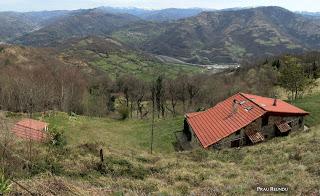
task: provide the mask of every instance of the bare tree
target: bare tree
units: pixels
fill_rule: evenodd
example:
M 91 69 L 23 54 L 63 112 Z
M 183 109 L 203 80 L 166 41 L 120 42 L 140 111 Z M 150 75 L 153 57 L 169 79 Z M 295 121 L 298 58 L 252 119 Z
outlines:
M 177 84 L 179 81 L 176 79 L 168 79 L 166 82 L 166 99 L 167 97 L 170 101 L 171 105 L 171 109 L 168 108 L 169 112 L 170 110 L 174 118 L 176 115 L 176 107 L 178 100 L 179 96 L 178 95 L 179 88 Z
M 156 96 L 156 85 L 154 81 L 151 84 L 150 89 L 151 93 L 152 111 L 152 121 L 151 130 L 151 134 L 150 151 L 152 155 L 153 152 L 153 148 L 154 134 L 154 130 L 155 116 L 155 112 Z
M 198 95 L 201 89 L 203 81 L 203 76 L 201 75 L 197 75 L 190 77 L 187 83 L 187 89 L 189 101 L 189 108 L 193 105 L 193 101 L 196 96 Z
M 188 76 L 184 74 L 183 75 L 179 75 L 176 80 L 177 81 L 176 86 L 177 84 L 177 90 L 178 88 L 177 94 L 178 100 L 182 102 L 183 109 L 183 113 L 187 112 L 186 111 L 187 92 L 187 86 Z
M 158 114 L 158 118 L 160 118 L 160 112 L 163 118 L 165 115 L 165 106 L 166 102 L 165 95 L 165 91 L 164 78 L 161 74 L 160 76 L 158 76 L 155 82 L 155 97 L 157 110 Z

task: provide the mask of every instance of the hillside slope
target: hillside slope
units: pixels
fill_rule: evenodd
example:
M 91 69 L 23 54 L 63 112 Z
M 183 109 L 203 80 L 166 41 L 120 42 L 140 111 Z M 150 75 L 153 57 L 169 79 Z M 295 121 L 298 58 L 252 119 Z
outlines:
M 81 194 L 85 195 L 92 194 L 117 194 L 121 193 L 139 195 L 151 193 L 169 195 L 187 195 L 191 194 L 220 195 L 237 195 L 241 194 L 248 195 L 256 194 L 256 186 L 285 186 L 289 188 L 289 195 L 306 195 L 317 194 L 320 188 L 320 169 L 319 145 L 320 133 L 319 128 L 314 128 L 310 131 L 294 134 L 287 137 L 279 138 L 255 146 L 238 149 L 230 149 L 212 152 L 198 150 L 190 152 L 185 152 L 170 154 L 157 154 L 151 155 L 141 151 L 136 151 L 132 148 L 124 150 L 117 150 L 111 147 L 105 149 L 105 163 L 100 166 L 99 155 L 100 143 L 82 143 L 67 149 L 68 154 L 62 155 L 59 151 L 51 152 L 49 157 L 40 146 L 35 164 L 40 165 L 52 165 L 45 168 L 59 177 L 54 177 L 44 173 L 42 168 L 34 170 L 35 176 L 29 180 L 20 180 L 19 182 L 34 192 L 45 194 Z M 25 193 L 18 186 L 14 185 L 13 193 Z M 77 121 L 73 121 L 73 126 L 77 126 Z M 19 166 L 19 160 L 15 164 Z M 35 183 L 41 180 L 41 184 Z M 303 179 L 302 182 L 296 179 Z
M 38 30 L 47 25 L 72 12 L 73 11 L 40 11 L 38 12 L 0 12 L 0 42 L 6 42 L 11 41 L 21 36 L 34 31 Z
M 61 58 L 62 54 L 54 49 L 48 48 L 36 48 L 20 46 L 8 45 L 0 45 L 0 69 L 10 71 L 10 67 L 21 71 L 22 72 L 25 70 L 36 70 L 42 67 L 49 67 L 53 69 L 61 67 L 76 67 L 83 72 L 87 76 L 97 77 L 106 74 L 99 70 L 83 61 L 79 60 L 75 61 L 67 61 Z
M 113 195 L 117 194 L 142 195 L 154 194 L 169 195 L 257 195 L 256 186 L 286 186 L 289 190 L 288 195 L 318 195 L 320 188 L 320 154 L 319 100 L 320 94 L 315 94 L 296 101 L 295 104 L 310 112 L 311 116 L 307 118 L 307 125 L 312 126 L 311 130 L 293 133 L 286 137 L 278 137 L 263 143 L 238 149 L 225 149 L 218 151 L 205 151 L 198 149 L 187 152 L 174 152 L 168 148 L 174 140 L 174 132 L 182 128 L 183 122 L 182 118 L 160 120 L 156 122 L 155 131 L 155 151 L 153 155 L 149 155 L 150 120 L 141 121 L 137 120 L 119 121 L 106 118 L 94 118 L 78 116 L 69 116 L 63 113 L 57 113 L 47 114 L 46 120 L 51 124 L 65 130 L 68 134 L 66 147 L 56 148 L 43 144 L 33 144 L 33 166 L 30 171 L 26 170 L 24 162 L 27 158 L 28 144 L 15 139 L 10 146 L 11 152 L 20 156 L 6 155 L 8 163 L 13 163 L 9 169 L 14 170 L 15 178 L 32 192 L 47 195 Z M 23 190 L 14 183 L 12 194 L 26 194 Z M 99 152 L 102 147 L 104 151 L 104 162 L 100 163 Z
M 178 57 L 182 60 L 195 63 L 226 62 L 232 62 L 241 60 L 242 58 L 259 57 L 269 55 L 277 55 L 286 52 L 292 53 L 307 50 L 320 48 L 320 22 L 306 18 L 298 14 L 295 14 L 282 8 L 274 7 L 261 7 L 259 8 L 229 11 L 206 12 L 194 17 L 178 21 L 167 26 L 164 32 L 158 36 L 144 43 L 141 48 L 150 52 L 157 54 Z
M 0 68 L 11 66 L 19 67 L 22 69 L 26 69 L 29 67 L 40 67 L 45 65 L 50 67 L 61 66 L 71 66 L 79 68 L 85 75 L 94 80 L 95 78 L 107 76 L 107 75 L 114 79 L 124 74 L 131 74 L 146 80 L 152 78 L 155 73 L 161 73 L 165 74 L 169 77 L 175 76 L 179 73 L 186 73 L 190 74 L 195 73 L 199 73 L 206 70 L 200 67 L 180 64 L 163 63 L 153 56 L 131 48 L 120 42 L 111 38 L 97 37 L 87 37 L 83 38 L 77 38 L 66 40 L 64 44 L 55 49 L 49 48 L 38 48 L 10 45 L 0 45 Z
M 37 28 L 37 25 L 29 18 L 27 18 L 25 14 L 18 13 L 12 12 L 0 12 L 0 42 L 4 42 L 14 38 L 20 36 Z
M 110 77 L 114 79 L 124 74 L 131 74 L 146 80 L 151 79 L 155 73 L 159 74 L 162 73 L 169 77 L 174 77 L 178 75 L 178 73 L 185 73 L 189 74 L 198 73 L 205 71 L 203 68 L 195 66 L 189 65 L 169 63 L 163 63 L 156 58 L 154 56 L 132 48 L 112 38 L 96 37 L 86 37 L 84 38 L 77 38 L 66 41 L 59 49 L 62 53 L 63 60 L 71 61 L 80 59 L 90 65 L 106 72 Z
M 105 36 L 110 34 L 114 31 L 124 27 L 141 20 L 137 17 L 131 15 L 125 14 L 113 14 L 107 13 L 98 9 L 91 9 L 87 10 L 80 10 L 74 11 L 52 22 L 38 30 L 33 32 L 29 34 L 25 34 L 14 41 L 14 43 L 27 45 L 38 46 L 55 46 L 62 43 L 66 40 L 76 37 L 97 36 Z

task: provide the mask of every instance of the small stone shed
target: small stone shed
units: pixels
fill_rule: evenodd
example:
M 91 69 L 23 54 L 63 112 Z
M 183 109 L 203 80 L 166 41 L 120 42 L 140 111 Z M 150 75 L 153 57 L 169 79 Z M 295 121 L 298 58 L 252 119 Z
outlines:
M 185 140 L 193 147 L 201 145 L 203 148 L 210 149 L 218 149 L 228 147 L 238 147 L 262 142 L 274 137 L 288 135 L 290 132 L 302 130 L 304 129 L 304 117 L 310 113 L 279 99 L 270 98 L 254 95 L 242 93 L 237 93 L 213 107 L 203 112 L 189 113 L 185 115 L 183 134 L 186 139 Z

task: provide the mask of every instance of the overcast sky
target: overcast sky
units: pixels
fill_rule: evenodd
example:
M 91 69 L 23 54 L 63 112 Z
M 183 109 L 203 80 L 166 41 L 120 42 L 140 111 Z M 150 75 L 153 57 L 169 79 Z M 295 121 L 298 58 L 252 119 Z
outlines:
M 7 11 L 9 10 L 14 11 L 30 11 L 68 9 L 70 10 L 84 8 L 90 8 L 102 6 L 125 7 L 135 7 L 151 9 L 176 8 L 188 8 L 192 7 L 207 8 L 220 9 L 238 7 L 247 7 L 266 6 L 270 5 L 283 7 L 293 11 L 305 11 L 320 12 L 320 0 L 0 0 L 0 11 Z

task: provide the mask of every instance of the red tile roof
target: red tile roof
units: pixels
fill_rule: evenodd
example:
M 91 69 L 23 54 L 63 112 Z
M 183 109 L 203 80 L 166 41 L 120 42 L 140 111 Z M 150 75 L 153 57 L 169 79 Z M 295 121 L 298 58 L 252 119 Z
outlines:
M 242 95 L 249 99 L 253 102 L 261 107 L 266 111 L 268 112 L 281 113 L 300 114 L 308 115 L 307 114 L 309 113 L 299 108 L 285 102 L 279 99 L 277 99 L 276 106 L 273 105 L 274 101 L 274 98 L 270 98 L 258 96 L 256 95 L 246 94 L 242 93 Z
M 215 106 L 203 112 L 195 113 L 191 113 L 186 115 L 189 124 L 193 130 L 203 147 L 206 148 L 235 132 L 248 125 L 265 114 L 269 112 L 283 113 L 288 114 L 292 114 L 307 115 L 308 113 L 298 108 L 278 99 L 277 100 L 277 105 L 273 107 L 274 99 L 253 95 L 241 93 L 238 93 L 219 103 Z M 233 102 L 235 99 L 237 102 L 237 108 L 236 112 L 232 112 L 233 108 Z
M 47 136 L 45 130 L 48 125 L 47 123 L 31 119 L 23 119 L 14 125 L 12 132 L 19 137 L 26 139 L 30 139 L 39 141 L 44 140 Z

